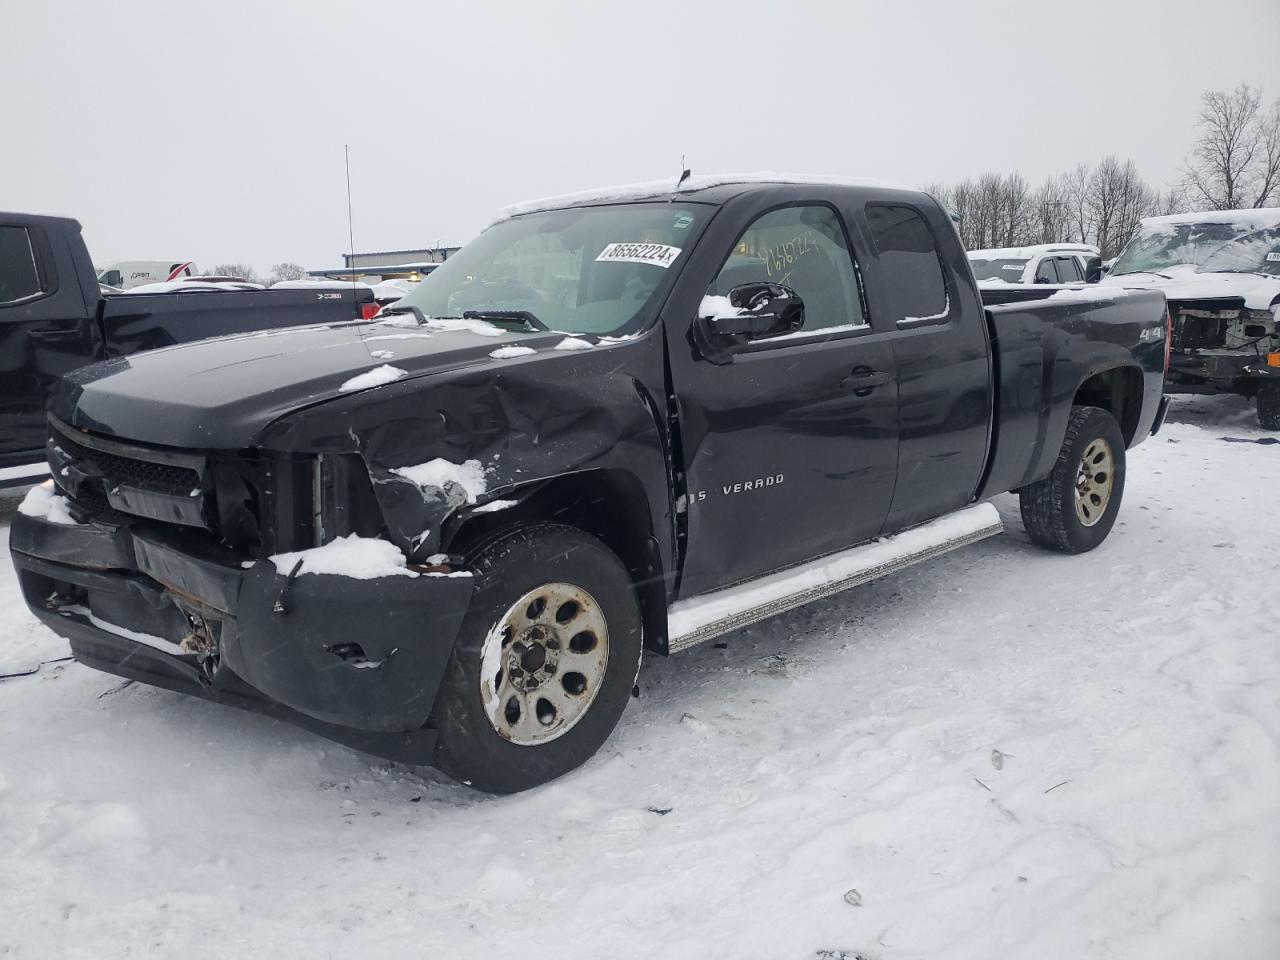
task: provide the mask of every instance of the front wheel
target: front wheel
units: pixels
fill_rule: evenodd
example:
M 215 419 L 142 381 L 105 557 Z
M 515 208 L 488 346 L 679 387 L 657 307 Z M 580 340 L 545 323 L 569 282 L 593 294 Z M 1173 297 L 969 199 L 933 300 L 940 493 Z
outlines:
M 514 530 L 482 546 L 472 564 L 479 582 L 446 671 L 444 684 L 431 718 L 439 736 L 434 764 L 453 778 L 488 792 L 513 793 L 547 782 L 581 765 L 601 747 L 619 720 L 635 684 L 642 648 L 640 615 L 631 578 L 619 559 L 597 539 L 567 525 L 539 524 Z
M 1280 381 L 1274 380 L 1267 380 L 1260 384 L 1257 394 L 1257 412 L 1259 423 L 1265 430 L 1280 431 Z
M 1069 553 L 1082 553 L 1093 549 L 1107 537 L 1114 523 L 1122 499 L 1125 477 L 1125 451 L 1124 438 L 1114 417 L 1102 408 L 1078 405 L 1072 409 L 1062 448 L 1050 476 L 1021 489 L 1020 508 L 1024 525 L 1033 542 L 1046 548 Z

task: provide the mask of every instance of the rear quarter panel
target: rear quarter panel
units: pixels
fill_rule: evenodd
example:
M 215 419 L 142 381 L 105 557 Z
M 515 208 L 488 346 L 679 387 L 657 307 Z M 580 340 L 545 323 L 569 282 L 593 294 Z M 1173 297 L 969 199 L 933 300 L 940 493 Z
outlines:
M 1063 289 L 1030 288 L 1025 299 L 987 306 L 996 379 L 996 408 L 991 464 L 978 498 L 1022 487 L 1049 474 L 1063 442 L 1073 401 L 1081 385 L 1095 374 L 1118 369 L 1131 369 L 1142 381 L 1141 407 L 1128 446 L 1139 444 L 1149 434 L 1163 391 L 1165 344 L 1163 295 L 1153 291 L 1113 290 L 1095 287 Z

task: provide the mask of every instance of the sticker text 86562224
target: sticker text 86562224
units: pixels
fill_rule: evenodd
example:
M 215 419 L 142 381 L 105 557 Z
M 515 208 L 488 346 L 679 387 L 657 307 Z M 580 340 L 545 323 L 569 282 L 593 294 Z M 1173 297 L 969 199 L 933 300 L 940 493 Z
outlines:
M 649 264 L 665 268 L 669 267 L 680 254 L 682 248 L 656 243 L 618 242 L 607 245 L 601 253 L 595 258 L 597 262 L 623 262 Z

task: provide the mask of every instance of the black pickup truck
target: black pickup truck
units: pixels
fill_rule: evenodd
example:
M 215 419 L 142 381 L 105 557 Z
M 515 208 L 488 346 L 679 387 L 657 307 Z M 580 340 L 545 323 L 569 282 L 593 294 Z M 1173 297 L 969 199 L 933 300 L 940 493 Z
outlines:
M 511 210 L 375 324 L 334 324 L 171 347 L 82 369 L 62 379 L 51 400 L 47 447 L 54 480 L 32 490 L 14 520 L 9 543 L 27 603 L 85 665 L 277 715 L 381 756 L 431 764 L 480 789 L 514 792 L 578 766 L 604 743 L 634 689 L 643 649 L 664 655 L 1001 531 L 991 495 L 1019 490 L 1025 527 L 1035 542 L 1066 553 L 1091 550 L 1109 534 L 1122 498 L 1126 450 L 1160 428 L 1168 317 L 1159 292 L 1031 287 L 1006 291 L 985 308 L 950 218 L 927 194 L 870 184 L 695 180 L 681 186 L 587 195 Z
M 355 318 L 365 304 L 372 308 L 372 294 L 367 290 L 210 291 L 103 296 L 77 221 L 66 218 L 0 212 L 0 487 L 26 482 L 44 469 L 32 463 L 43 460 L 46 431 L 45 399 L 56 378 L 72 369 L 105 358 L 112 358 L 171 344 L 233 333 Z

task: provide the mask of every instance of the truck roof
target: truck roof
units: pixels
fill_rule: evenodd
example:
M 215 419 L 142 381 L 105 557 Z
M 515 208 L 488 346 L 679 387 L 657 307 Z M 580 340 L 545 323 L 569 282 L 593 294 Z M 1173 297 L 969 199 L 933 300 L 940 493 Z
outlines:
M 719 203 L 740 192 L 741 187 L 764 184 L 790 185 L 799 184 L 865 187 L 921 193 L 918 189 L 890 181 L 832 176 L 795 175 L 764 171 L 753 173 L 691 176 L 677 186 L 675 178 L 598 188 L 512 204 L 502 209 L 492 222 L 497 222 L 521 215 L 575 206 L 635 201 L 648 199 L 686 197 L 693 201 Z
M 1142 218 L 1141 223 L 1143 227 L 1185 224 L 1231 224 L 1244 232 L 1276 226 L 1280 226 L 1280 207 L 1250 209 L 1207 211 Z

